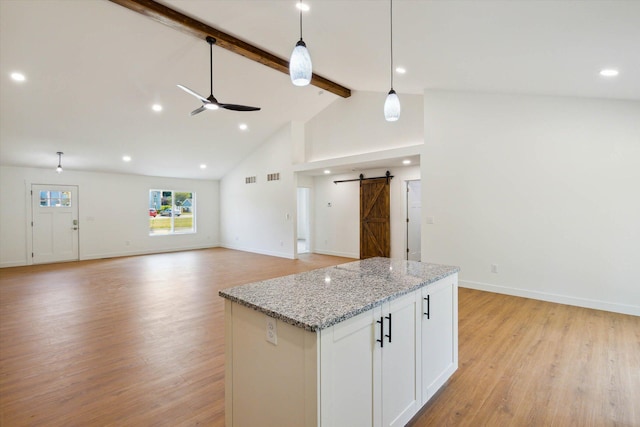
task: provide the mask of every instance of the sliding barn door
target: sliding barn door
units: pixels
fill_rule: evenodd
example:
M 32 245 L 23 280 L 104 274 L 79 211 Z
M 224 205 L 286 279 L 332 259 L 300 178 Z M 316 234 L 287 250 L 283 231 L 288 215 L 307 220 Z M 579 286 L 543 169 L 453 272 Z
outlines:
M 385 178 L 360 180 L 360 259 L 375 257 L 379 256 L 384 257 L 390 257 L 390 190 L 389 179 Z

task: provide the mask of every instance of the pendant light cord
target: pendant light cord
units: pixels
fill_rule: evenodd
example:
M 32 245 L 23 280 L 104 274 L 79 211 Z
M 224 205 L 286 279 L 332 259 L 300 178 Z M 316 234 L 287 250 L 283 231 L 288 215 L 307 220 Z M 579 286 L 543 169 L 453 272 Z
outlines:
M 391 44 L 390 49 L 391 54 L 390 57 L 390 64 L 391 86 L 391 90 L 393 90 L 393 0 L 390 0 L 390 40 Z
M 303 35 L 302 37 L 303 32 L 302 27 L 302 7 L 301 9 L 302 4 L 302 0 L 299 0 L 299 4 L 300 18 L 300 40 L 303 40 Z

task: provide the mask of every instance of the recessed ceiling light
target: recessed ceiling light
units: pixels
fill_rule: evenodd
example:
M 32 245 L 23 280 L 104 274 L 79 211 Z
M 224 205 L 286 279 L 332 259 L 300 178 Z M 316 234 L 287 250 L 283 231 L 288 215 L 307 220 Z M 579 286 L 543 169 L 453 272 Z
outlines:
M 130 156 L 126 155 L 125 154 L 122 158 L 123 161 L 125 162 L 129 162 L 133 159 Z
M 406 69 L 403 67 L 398 67 L 394 70 L 399 74 L 404 74 L 406 73 Z
M 158 104 L 153 104 L 152 106 L 152 110 L 158 112 L 162 111 L 163 109 L 162 105 Z
M 240 123 L 238 126 L 239 129 L 243 131 L 247 130 L 248 129 L 248 125 L 244 123 Z
M 10 75 L 13 80 L 19 82 L 23 82 L 26 80 L 26 76 L 23 74 L 19 72 L 14 72 Z
M 296 8 L 297 8 L 302 11 L 306 11 L 305 12 L 310 10 L 310 6 L 308 4 L 299 2 L 300 3 L 296 3 Z
M 604 77 L 614 77 L 619 75 L 619 71 L 615 69 L 602 69 L 599 74 Z
M 330 174 L 331 172 L 331 171 L 327 169 L 328 170 L 324 170 L 324 174 Z
M 206 169 L 207 167 L 207 165 L 205 164 L 200 164 L 200 168 L 202 169 Z
M 407 159 L 405 161 L 404 159 L 402 163 L 405 165 L 411 164 L 411 160 Z

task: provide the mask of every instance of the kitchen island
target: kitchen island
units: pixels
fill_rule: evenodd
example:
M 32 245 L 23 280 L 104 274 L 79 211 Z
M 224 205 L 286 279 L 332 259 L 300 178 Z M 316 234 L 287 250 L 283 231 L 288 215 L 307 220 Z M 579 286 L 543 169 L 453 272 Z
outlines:
M 458 359 L 457 331 L 457 267 L 383 258 L 368 259 L 221 290 L 219 295 L 225 298 L 225 414 L 227 426 L 294 426 L 404 426 L 457 369 Z

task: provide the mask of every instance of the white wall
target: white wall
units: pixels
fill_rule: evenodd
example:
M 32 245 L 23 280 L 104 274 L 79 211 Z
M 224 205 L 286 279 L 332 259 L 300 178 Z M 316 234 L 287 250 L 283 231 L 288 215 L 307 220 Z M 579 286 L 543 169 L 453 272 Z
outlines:
M 314 199 L 314 223 L 312 227 L 314 231 L 314 243 L 313 252 L 355 258 L 359 258 L 360 248 L 359 222 L 360 218 L 359 191 L 359 182 L 352 182 L 333 184 L 333 180 L 354 179 L 361 173 L 366 177 L 385 176 L 386 169 L 376 169 L 355 172 L 345 175 L 320 176 L 314 178 L 315 184 L 313 189 Z M 390 184 L 391 257 L 406 259 L 406 180 L 420 179 L 420 169 L 417 165 L 389 170 L 394 177 Z
M 386 93 L 355 91 L 350 98 L 338 99 L 312 119 L 305 124 L 305 158 L 307 162 L 350 156 L 408 146 L 422 144 L 424 135 L 423 126 L 423 95 L 413 95 L 399 94 L 402 108 L 400 120 L 396 122 L 386 122 L 383 115 L 383 109 Z
M 289 258 L 294 258 L 296 213 L 296 188 L 292 166 L 292 129 L 296 124 L 287 124 L 266 141 L 256 150 L 228 173 L 224 177 L 221 182 L 221 245 L 228 248 Z M 271 173 L 280 173 L 280 180 L 267 182 L 267 176 Z M 256 176 L 256 184 L 245 184 L 245 177 Z
M 176 179 L 119 174 L 66 171 L 60 175 L 49 169 L 1 166 L 0 171 L 0 198 L 3 202 L 0 211 L 0 266 L 4 267 L 30 264 L 31 246 L 31 201 L 29 193 L 32 184 L 54 184 L 79 185 L 79 256 L 80 260 L 219 246 L 219 181 Z M 197 210 L 196 215 L 197 233 L 191 234 L 164 236 L 149 236 L 149 218 L 148 214 L 149 190 L 157 188 L 180 191 L 192 191 L 196 193 Z
M 640 102 L 592 99 L 425 91 L 425 144 L 421 162 L 423 191 L 422 236 L 423 261 L 461 265 L 460 281 L 463 286 L 639 315 L 640 309 Z M 426 216 L 434 217 L 434 224 L 426 224 Z M 491 272 L 491 264 L 498 265 L 498 274 Z

